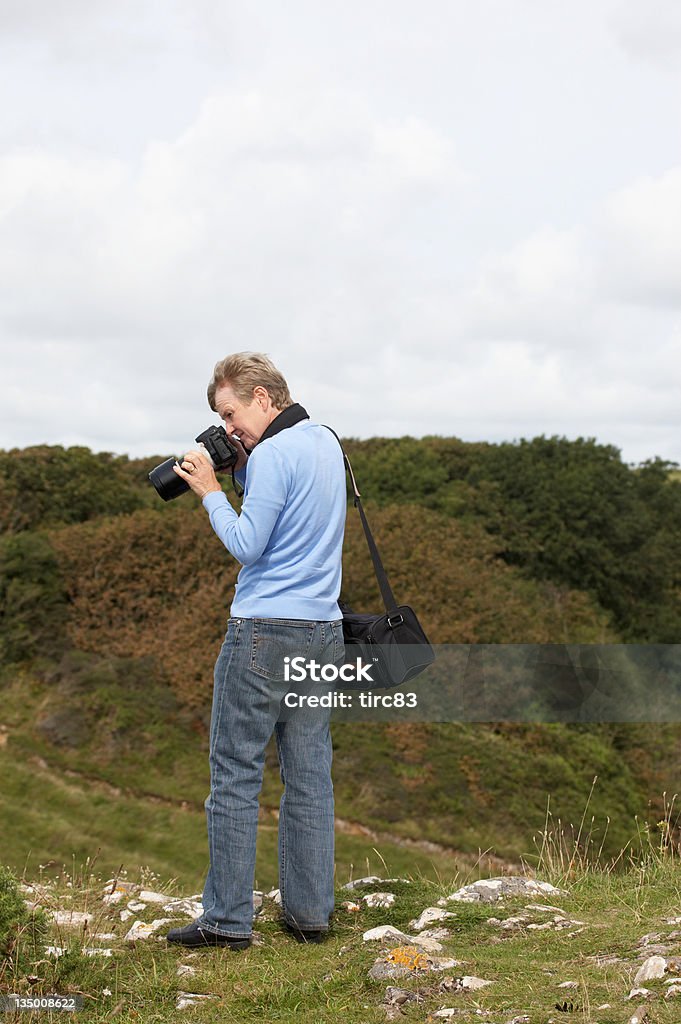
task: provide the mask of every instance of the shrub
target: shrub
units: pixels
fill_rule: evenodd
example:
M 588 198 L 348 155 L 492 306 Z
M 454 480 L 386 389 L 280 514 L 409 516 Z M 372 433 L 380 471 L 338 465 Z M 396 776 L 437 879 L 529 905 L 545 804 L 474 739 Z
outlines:
M 35 952 L 36 948 L 44 939 L 47 929 L 46 921 L 43 913 L 29 911 L 20 892 L 16 878 L 8 868 L 0 866 L 0 971 L 9 966 L 21 970 L 25 965 L 26 957 Z

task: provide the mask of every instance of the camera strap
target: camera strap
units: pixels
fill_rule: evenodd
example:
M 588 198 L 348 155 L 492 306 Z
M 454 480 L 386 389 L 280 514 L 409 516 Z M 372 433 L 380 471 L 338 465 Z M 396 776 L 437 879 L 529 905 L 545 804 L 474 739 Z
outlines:
M 285 429 L 291 427 L 304 420 L 309 419 L 309 413 L 298 403 L 293 403 L 278 414 L 265 430 L 254 447 Z M 232 469 L 232 480 L 235 491 L 238 497 L 242 497 L 244 492 L 235 477 L 234 469 Z M 251 449 L 250 455 L 254 449 Z
M 279 413 L 262 434 L 256 445 L 273 436 L 282 430 L 292 426 L 306 419 L 309 419 L 309 415 L 305 409 L 298 403 L 294 403 Z

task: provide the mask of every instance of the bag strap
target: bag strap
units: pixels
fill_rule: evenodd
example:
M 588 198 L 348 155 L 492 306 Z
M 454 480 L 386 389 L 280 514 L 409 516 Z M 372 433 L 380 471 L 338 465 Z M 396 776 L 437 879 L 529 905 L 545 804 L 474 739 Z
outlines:
M 390 616 L 398 614 L 398 606 L 391 587 L 364 511 L 361 501 L 361 497 L 350 461 L 336 432 L 328 425 L 322 424 L 336 437 L 342 452 L 346 469 L 352 485 L 354 500 L 354 504 L 358 509 L 382 598 L 386 609 L 386 613 Z

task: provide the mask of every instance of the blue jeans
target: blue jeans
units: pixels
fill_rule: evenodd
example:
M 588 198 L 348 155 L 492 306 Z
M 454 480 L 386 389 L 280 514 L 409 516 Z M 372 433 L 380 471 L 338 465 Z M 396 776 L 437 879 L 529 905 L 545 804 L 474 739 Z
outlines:
M 267 743 L 275 731 L 283 789 L 279 820 L 279 881 L 284 920 L 302 930 L 326 930 L 334 907 L 334 804 L 331 774 L 332 750 L 329 708 L 305 707 L 287 711 L 281 701 L 292 686 L 284 677 L 284 658 L 300 656 L 324 664 L 342 664 L 344 656 L 342 621 L 328 622 L 280 619 L 231 619 L 215 668 L 210 741 L 211 790 L 206 802 L 210 865 L 203 892 L 203 913 L 197 922 L 206 930 L 232 938 L 250 937 L 252 929 L 258 803 Z M 305 684 L 309 692 L 324 692 L 312 682 Z

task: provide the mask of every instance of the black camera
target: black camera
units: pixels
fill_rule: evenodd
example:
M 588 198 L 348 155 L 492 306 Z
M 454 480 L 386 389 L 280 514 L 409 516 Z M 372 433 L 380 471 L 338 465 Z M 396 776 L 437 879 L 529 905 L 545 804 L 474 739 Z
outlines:
M 236 463 L 239 453 L 237 449 L 229 439 L 223 426 L 211 426 L 195 438 L 196 443 L 204 449 L 204 453 L 216 471 L 227 469 Z M 149 472 L 149 479 L 163 500 L 168 501 L 189 490 L 189 485 L 173 471 L 173 466 L 184 461 L 181 459 L 169 458 Z

